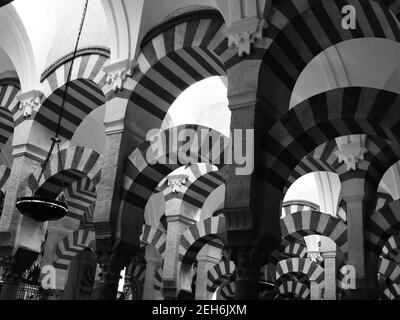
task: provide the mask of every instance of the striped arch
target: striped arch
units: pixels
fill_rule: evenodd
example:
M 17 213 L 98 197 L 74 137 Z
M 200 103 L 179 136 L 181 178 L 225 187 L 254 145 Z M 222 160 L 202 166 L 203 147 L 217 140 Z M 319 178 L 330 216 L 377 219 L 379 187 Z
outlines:
M 56 285 L 57 289 L 63 290 L 65 286 L 69 267 L 74 257 L 82 250 L 88 247 L 93 249 L 94 247 L 95 236 L 94 232 L 86 229 L 78 230 L 65 236 L 58 244 L 55 250 L 55 255 L 53 261 L 53 265 L 56 270 Z
M 261 145 L 263 152 L 262 157 L 264 166 L 259 168 L 260 176 L 271 184 L 275 189 L 277 197 L 269 203 L 277 209 L 280 204 L 286 182 L 292 171 L 302 160 L 307 154 L 323 143 L 337 137 L 355 134 L 365 134 L 379 137 L 395 142 L 399 141 L 397 124 L 399 119 L 397 108 L 399 96 L 391 92 L 369 88 L 351 87 L 328 91 L 315 96 L 299 104 L 288 112 L 285 116 L 270 129 Z
M 400 236 L 398 233 L 397 235 L 391 236 L 383 247 L 382 250 L 382 256 L 390 260 L 395 261 L 396 257 L 400 255 Z
M 276 115 L 270 114 L 275 120 L 288 111 L 292 92 L 301 73 L 312 59 L 325 50 L 337 44 L 348 40 L 360 38 L 382 38 L 400 42 L 400 34 L 399 23 L 391 11 L 389 6 L 383 1 L 379 2 L 362 0 L 333 1 L 331 0 L 301 1 L 295 5 L 292 1 L 286 0 L 280 1 L 273 1 L 272 14 L 269 20 L 270 26 L 266 32 L 266 37 L 272 39 L 271 43 L 263 59 L 260 71 L 258 93 L 263 101 L 267 101 L 276 108 Z M 341 24 L 343 17 L 341 8 L 345 5 L 353 5 L 357 13 L 357 28 L 353 30 L 345 30 Z M 272 90 L 264 90 L 270 88 L 271 84 L 275 84 Z M 399 9 L 394 4 L 393 9 Z M 390 5 L 395 1 L 389 1 Z
M 386 278 L 390 279 L 393 283 L 399 284 L 400 278 L 400 266 L 396 263 L 384 258 L 381 258 L 378 265 L 378 273 L 385 277 Z
M 291 281 L 286 281 L 282 283 L 276 288 L 275 289 L 278 295 L 292 294 L 297 298 L 304 300 L 309 300 L 310 298 L 310 291 L 308 287 L 304 284 L 299 282 Z
M 308 235 L 320 235 L 328 237 L 334 241 L 343 254 L 347 254 L 347 226 L 340 220 L 328 214 L 317 211 L 304 211 L 285 216 L 285 218 L 281 219 L 281 230 L 283 241 L 281 245 L 283 251 L 284 247 L 292 242 L 297 241 Z
M 205 202 L 212 192 L 225 183 L 225 179 L 224 175 L 219 172 L 209 172 L 199 177 L 189 185 L 182 198 L 182 209 L 184 213 L 187 207 L 192 208 L 192 207 L 202 209 Z
M 20 85 L 18 80 L 13 78 L 4 78 L 0 80 L 0 150 L 2 150 L 4 146 L 9 140 L 13 135 L 15 126 L 17 125 L 16 121 L 18 116 L 21 112 L 19 109 L 20 104 L 17 97 L 20 93 Z
M 307 276 L 310 281 L 316 281 L 317 284 L 322 284 L 324 280 L 324 271 L 322 267 L 316 263 L 308 259 L 293 258 L 289 259 L 283 260 L 277 264 L 276 277 L 276 281 L 283 276 L 288 273 L 301 273 Z
M 153 142 L 147 141 L 143 143 L 130 155 L 125 168 L 124 183 L 124 189 L 122 193 L 122 197 L 121 209 L 122 213 L 121 222 L 121 238 L 128 242 L 135 242 L 137 235 L 132 231 L 131 224 L 142 223 L 144 210 L 148 200 L 162 180 L 172 172 L 187 163 L 181 163 L 176 156 L 181 148 L 181 143 L 176 143 L 178 136 L 184 136 L 189 138 L 193 142 L 190 157 L 192 163 L 199 163 L 214 164 L 220 168 L 225 162 L 224 160 L 226 156 L 225 149 L 229 147 L 229 139 L 220 133 L 214 130 L 203 126 L 195 125 L 184 125 L 172 128 L 160 132 Z M 201 137 L 197 141 L 197 137 Z
M 91 80 L 102 91 L 106 84 L 106 75 L 103 70 L 104 67 L 110 56 L 110 50 L 106 48 L 92 47 L 86 47 L 78 50 L 74 63 L 72 72 L 71 81 L 82 79 Z M 41 75 L 42 91 L 45 97 L 47 98 L 58 89 L 64 86 L 67 82 L 68 74 L 72 59 L 72 52 L 60 58 L 49 66 Z M 104 91 L 104 96 L 107 94 Z
M 336 173 L 338 169 L 341 165 L 338 161 L 338 159 L 335 153 L 338 150 L 337 145 L 335 140 L 331 140 L 326 142 L 319 146 L 314 150 L 304 157 L 301 162 L 297 165 L 288 178 L 284 188 L 284 193 L 285 195 L 292 184 L 302 176 L 312 172 L 331 172 Z
M 221 287 L 217 295 L 219 301 L 220 300 L 234 300 L 235 296 L 236 287 L 234 281 L 231 281 L 227 283 L 222 287 Z
M 225 261 L 222 261 L 218 264 L 213 266 L 208 272 L 207 290 L 210 294 L 211 297 L 217 289 L 226 282 L 230 280 L 234 273 L 235 269 L 235 265 L 233 261 L 223 260 Z
M 400 200 L 396 200 L 386 205 L 382 208 L 374 213 L 371 217 L 368 225 L 367 242 L 367 248 L 378 256 L 381 254 L 383 248 L 387 242 L 390 237 L 398 235 L 400 228 Z
M 165 232 L 160 229 L 157 229 L 152 226 L 148 225 L 143 225 L 142 232 L 140 236 L 140 240 L 142 244 L 149 245 L 153 245 L 160 254 L 162 257 L 164 253 L 166 246 L 166 236 Z
M 308 251 L 306 246 L 305 243 L 293 242 L 292 242 L 284 249 L 283 253 L 286 258 L 307 258 L 307 255 Z
M 392 283 L 392 284 L 388 286 L 383 290 L 383 294 L 384 300 L 400 300 L 400 288 L 399 284 Z
M 64 219 L 68 218 L 74 221 L 78 226 L 79 224 L 79 229 L 89 229 L 93 228 L 93 216 L 95 204 L 97 196 L 95 186 L 90 179 L 84 177 L 83 179 L 76 181 L 68 186 L 66 190 L 68 202 L 68 206 L 69 210 L 68 215 Z
M 39 187 L 36 192 L 37 195 L 44 195 L 55 198 L 63 189 L 63 180 L 65 188 L 66 188 L 76 181 L 86 178 L 88 178 L 96 187 L 100 179 L 101 169 L 103 160 L 103 156 L 95 151 L 88 148 L 78 146 L 76 147 L 61 150 L 62 168 L 59 172 L 58 165 L 58 156 L 56 152 L 51 156 L 48 164 L 42 178 L 39 182 Z M 36 187 L 31 182 L 30 187 Z
M 382 208 L 387 204 L 393 202 L 394 199 L 392 197 L 387 191 L 380 187 L 379 186 L 377 197 L 378 197 L 376 211 L 380 210 Z
M 315 211 L 319 211 L 320 209 L 319 205 L 309 201 L 299 200 L 293 200 L 291 201 L 287 201 L 282 204 L 282 218 L 283 218 L 294 213 L 311 210 Z
M 199 222 L 188 229 L 182 234 L 179 249 L 180 277 L 182 284 L 182 288 L 190 287 L 190 270 L 192 265 L 195 261 L 198 254 L 204 245 L 208 245 L 213 246 L 222 250 L 226 241 L 226 224 L 225 217 L 221 215 L 217 217 L 212 217 Z
M 146 119 L 144 132 L 154 128 L 159 128 L 167 113 L 169 108 L 180 94 L 191 85 L 208 77 L 225 75 L 227 68 L 240 61 L 234 54 L 232 50 L 228 50 L 228 42 L 224 34 L 224 20 L 218 10 L 202 10 L 200 11 L 190 12 L 174 18 L 150 30 L 141 44 L 141 52 L 137 59 L 139 66 L 133 78 L 135 83 L 129 102 L 135 110 L 135 114 L 141 119 Z
M 135 277 L 143 286 L 144 283 L 146 271 L 146 266 L 141 264 L 135 263 L 128 267 L 127 274 L 131 276 L 131 277 Z

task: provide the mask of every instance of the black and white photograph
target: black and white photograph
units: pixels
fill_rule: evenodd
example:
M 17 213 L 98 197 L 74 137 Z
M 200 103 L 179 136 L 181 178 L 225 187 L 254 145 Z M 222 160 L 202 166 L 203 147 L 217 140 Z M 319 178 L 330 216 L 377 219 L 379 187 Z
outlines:
M 383 303 L 400 299 L 400 0 L 0 0 L 0 300 L 35 300 L 34 305 L 53 304 L 39 300 L 91 300 L 114 301 L 113 306 L 124 305 L 146 318 L 211 318 L 215 316 L 245 318 L 275 304 L 282 313 L 296 300 L 295 310 L 310 304 L 368 300 Z

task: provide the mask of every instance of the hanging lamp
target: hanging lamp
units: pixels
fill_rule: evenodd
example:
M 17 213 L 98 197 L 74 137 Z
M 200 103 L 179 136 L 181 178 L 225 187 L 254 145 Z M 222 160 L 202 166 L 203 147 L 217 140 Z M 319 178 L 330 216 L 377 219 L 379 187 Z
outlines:
M 24 216 L 29 217 L 39 222 L 51 221 L 60 219 L 68 214 L 68 206 L 67 201 L 64 195 L 65 186 L 64 185 L 64 177 L 62 173 L 63 168 L 60 147 L 59 131 L 61 126 L 62 118 L 72 73 L 74 63 L 76 56 L 81 35 L 86 15 L 88 4 L 88 0 L 86 0 L 85 3 L 81 20 L 78 35 L 76 41 L 71 63 L 63 96 L 57 125 L 54 138 L 51 138 L 52 142 L 49 151 L 45 160 L 41 167 L 41 171 L 37 181 L 40 182 L 55 147 L 57 144 L 58 162 L 58 170 L 61 174 L 62 191 L 59 196 L 55 199 L 48 198 L 44 196 L 35 195 L 36 191 L 29 197 L 22 197 L 17 199 L 16 206 L 17 208 Z

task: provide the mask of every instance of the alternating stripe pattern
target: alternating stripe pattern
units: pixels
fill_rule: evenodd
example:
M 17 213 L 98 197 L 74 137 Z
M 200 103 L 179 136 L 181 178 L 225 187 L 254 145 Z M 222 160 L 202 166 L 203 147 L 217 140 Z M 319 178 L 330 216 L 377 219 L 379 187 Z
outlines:
M 277 294 L 282 295 L 292 294 L 293 295 L 297 298 L 304 300 L 308 300 L 310 297 L 310 291 L 308 287 L 304 284 L 299 282 L 291 281 L 286 281 L 282 283 L 275 289 L 277 293 Z
M 164 231 L 160 229 L 157 229 L 152 226 L 148 225 L 143 225 L 142 230 L 142 234 L 141 232 L 140 239 L 141 243 L 145 244 L 146 245 L 152 245 L 159 252 L 162 257 L 164 253 L 166 246 L 166 235 Z
M 400 266 L 396 263 L 384 258 L 381 258 L 378 265 L 378 273 L 379 273 L 386 278 L 390 279 L 392 282 L 398 284 L 400 280 Z
M 76 147 L 61 150 L 62 167 L 60 172 L 58 165 L 58 156 L 55 152 L 50 158 L 50 160 L 45 170 L 36 193 L 38 195 L 44 195 L 55 198 L 64 188 L 66 188 L 75 182 L 87 177 L 95 187 L 99 183 L 103 156 L 97 152 L 88 148 L 78 146 Z M 30 188 L 34 187 L 34 183 L 30 183 Z
M 204 10 L 179 16 L 157 27 L 149 32 L 141 46 L 142 50 L 137 60 L 139 65 L 138 70 L 133 77 L 135 84 L 132 92 L 129 98 L 129 102 L 139 117 L 147 120 L 148 129 L 159 128 L 167 113 L 169 108 L 180 94 L 191 85 L 208 77 L 225 75 L 227 67 L 231 66 L 239 61 L 234 57 L 235 53 L 228 49 L 228 42 L 223 32 L 224 28 L 224 21 L 219 12 L 215 10 Z
M 288 110 L 292 92 L 301 73 L 312 59 L 325 50 L 334 45 L 348 40 L 360 38 L 381 38 L 400 41 L 400 35 L 399 22 L 388 7 L 395 1 L 383 2 L 360 0 L 333 1 L 329 0 L 311 1 L 302 0 L 298 1 L 276 0 L 273 2 L 272 13 L 268 16 L 270 25 L 266 32 L 266 37 L 271 38 L 271 43 L 264 57 L 261 67 L 259 85 L 259 94 L 267 101 L 276 108 L 275 114 L 271 114 L 271 119 L 276 119 Z M 356 29 L 345 30 L 342 26 L 342 8 L 346 5 L 354 5 L 357 15 L 357 25 Z M 273 90 L 264 90 L 273 84 Z
M 210 292 L 210 296 L 224 283 L 230 280 L 232 277 L 234 273 L 235 269 L 235 265 L 233 261 L 227 260 L 223 260 L 225 261 L 222 261 L 218 264 L 214 265 L 208 272 L 207 291 Z
M 398 235 L 400 228 L 400 200 L 397 200 L 386 205 L 382 208 L 374 213 L 371 217 L 368 225 L 367 240 L 367 248 L 378 256 L 381 254 L 383 248 L 387 242 L 390 237 Z
M 19 102 L 17 98 L 18 94 L 20 94 L 20 88 L 19 84 L 17 80 L 12 79 L 12 81 L 6 79 L 2 80 L 0 78 L 0 150 L 2 150 L 4 146 L 8 141 L 13 134 L 15 125 L 13 120 L 16 120 L 18 109 L 19 111 Z
M 390 260 L 395 261 L 396 261 L 396 259 L 400 254 L 400 235 L 398 234 L 390 237 L 382 249 L 382 256 Z
M 317 285 L 323 283 L 324 279 L 324 271 L 322 267 L 316 263 L 308 259 L 292 258 L 293 259 L 288 259 L 280 261 L 277 265 L 276 276 L 277 280 L 284 275 L 288 273 L 301 273 L 307 276 L 310 281 L 316 281 Z

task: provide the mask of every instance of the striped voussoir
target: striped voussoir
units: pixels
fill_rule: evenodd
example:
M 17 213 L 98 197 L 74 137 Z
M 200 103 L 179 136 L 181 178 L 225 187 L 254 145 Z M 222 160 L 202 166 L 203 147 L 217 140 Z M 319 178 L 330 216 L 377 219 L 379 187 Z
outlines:
M 266 37 L 271 39 L 271 43 L 263 59 L 260 71 L 259 92 L 263 100 L 267 101 L 277 109 L 276 115 L 270 114 L 275 119 L 284 114 L 288 110 L 292 93 L 299 76 L 311 60 L 325 50 L 337 44 L 348 40 L 360 38 L 380 38 L 389 39 L 397 42 L 400 41 L 400 25 L 391 9 L 398 9 L 398 5 L 390 6 L 395 1 L 381 2 L 362 0 L 334 0 L 309 1 L 305 0 L 292 1 L 284 0 L 275 0 L 268 18 L 269 26 L 265 33 Z M 346 5 L 353 5 L 357 13 L 357 28 L 346 30 L 342 27 L 342 8 Z M 275 84 L 273 90 L 265 90 L 271 83 Z
M 287 201 L 282 204 L 282 214 L 281 218 L 283 218 L 294 213 L 311 210 L 318 211 L 320 210 L 320 206 L 312 202 L 301 200 L 293 200 L 291 201 Z
M 234 300 L 235 296 L 236 287 L 234 281 L 229 281 L 231 282 L 227 282 L 223 287 L 222 286 L 219 292 L 219 296 L 220 300 Z
M 68 270 L 69 265 L 75 256 L 82 250 L 88 247 L 92 248 L 94 244 L 95 236 L 94 231 L 84 229 L 82 230 L 78 230 L 68 235 L 61 240 L 58 244 L 55 251 L 55 255 L 53 265 L 57 269 L 64 270 Z
M 227 260 L 223 260 L 225 261 L 222 261 L 218 264 L 214 265 L 208 272 L 207 277 L 208 277 L 207 284 L 207 291 L 210 292 L 210 296 L 224 283 L 230 280 L 232 277 L 235 270 L 235 265 L 233 261 Z
M 204 126 L 194 125 L 183 125 L 160 132 L 161 136 L 165 137 L 165 143 L 160 144 L 164 153 L 159 154 L 160 150 L 155 150 L 151 142 L 147 141 L 143 143 L 130 155 L 125 168 L 124 185 L 122 200 L 123 215 L 132 212 L 136 212 L 143 213 L 148 200 L 162 180 L 172 172 L 187 163 L 181 163 L 177 157 L 179 146 L 176 142 L 178 136 L 182 136 L 189 137 L 193 143 L 193 148 L 190 152 L 191 163 L 199 163 L 214 164 L 218 167 L 224 166 L 226 154 L 224 147 L 229 147 L 225 144 L 229 139 L 217 131 Z
M 389 284 L 391 285 L 386 286 L 383 291 L 383 299 L 386 300 L 400 300 L 400 288 L 399 284 L 393 283 Z
M 278 295 L 284 295 L 291 294 L 295 296 L 297 298 L 304 300 L 308 300 L 310 297 L 310 291 L 308 287 L 304 284 L 299 282 L 289 280 L 282 283 L 275 289 Z
M 337 145 L 335 140 L 331 140 L 326 142 L 319 146 L 313 151 L 303 158 L 301 162 L 294 169 L 289 176 L 284 188 L 284 192 L 285 194 L 292 184 L 301 177 L 309 173 L 316 172 L 331 172 L 336 173 L 338 168 L 342 165 L 338 161 L 338 156 L 334 153 L 338 150 Z
M 390 237 L 398 235 L 400 228 L 400 200 L 397 200 L 387 204 L 379 210 L 374 213 L 371 217 L 368 224 L 367 241 L 367 248 L 378 256 L 381 254 L 383 248 L 387 242 Z
M 161 292 L 162 288 L 163 278 L 163 272 L 162 268 L 158 268 L 155 275 L 153 289 L 154 287 L 154 290 Z
M 4 165 L 0 165 L 0 190 L 4 193 L 6 192 L 7 188 L 8 179 L 9 179 L 11 173 L 11 169 Z
M 394 200 L 390 194 L 386 192 L 387 191 L 382 188 L 380 188 L 378 189 L 377 198 L 377 204 L 376 211 L 380 210 L 383 207 Z
M 189 185 L 183 196 L 182 201 L 183 205 L 186 206 L 188 205 L 200 209 L 202 208 L 205 202 L 212 192 L 225 183 L 225 177 L 221 173 L 217 172 L 209 172 L 199 177 Z
M 329 91 L 316 95 L 301 103 L 286 113 L 268 132 L 260 147 L 264 150 L 262 157 L 264 164 L 259 169 L 260 176 L 267 180 L 278 190 L 282 192 L 291 173 L 307 154 L 324 143 L 334 138 L 354 134 L 365 134 L 380 137 L 397 143 L 400 139 L 399 130 L 399 118 L 397 106 L 400 101 L 400 96 L 392 92 L 370 88 L 356 87 L 348 87 Z
M 20 104 L 17 98 L 20 92 L 20 87 L 18 81 L 15 79 L 8 80 L 6 79 L 0 79 L 0 150 L 2 150 L 4 146 L 8 141 L 13 134 L 15 125 L 14 121 L 18 115 L 19 107 Z
M 103 68 L 109 59 L 109 54 L 90 53 L 90 50 L 86 50 L 86 54 L 80 55 L 75 59 L 70 81 L 73 81 L 81 79 L 91 80 L 101 91 L 106 86 L 106 75 L 103 70 Z M 68 74 L 72 59 L 67 59 L 62 63 L 58 64 L 57 68 L 48 73 L 46 77 L 42 79 L 42 91 L 45 97 L 47 98 L 58 89 L 64 86 L 67 82 Z M 104 91 L 104 97 L 106 94 Z
M 222 242 L 225 238 L 226 226 L 226 221 L 224 216 L 220 216 L 216 217 L 211 217 L 197 223 L 188 229 L 182 234 L 179 247 L 179 261 L 184 265 L 191 266 L 196 259 L 198 253 L 204 245 L 210 245 L 222 249 L 224 245 Z
M 105 104 L 106 100 L 102 90 L 96 83 L 89 79 L 77 79 L 70 82 L 69 85 L 68 94 L 65 101 L 65 108 L 63 113 L 63 117 L 59 133 L 62 138 L 69 140 L 71 140 L 75 132 L 79 126 L 88 115 L 97 108 Z M 44 127 L 55 132 L 57 127 L 59 112 L 66 85 L 65 84 L 51 93 L 42 103 L 40 107 L 37 111 L 33 111 L 31 118 Z M 21 116 L 17 121 L 17 123 L 23 120 L 22 114 Z
M 383 257 L 392 261 L 396 261 L 397 258 L 400 254 L 400 235 L 396 233 L 396 235 L 391 236 L 383 247 L 382 250 L 382 255 Z
M 56 152 L 51 156 L 42 178 L 39 182 L 39 187 L 36 193 L 38 195 L 44 195 L 55 198 L 62 190 L 76 181 L 82 180 L 84 178 L 88 178 L 96 187 L 100 179 L 103 156 L 94 150 L 87 148 L 79 146 L 61 150 L 62 167 L 60 172 L 58 165 L 58 156 Z M 28 185 L 31 187 L 35 184 L 31 183 Z
M 379 259 L 378 269 L 378 273 L 385 277 L 386 278 L 390 279 L 393 283 L 399 284 L 400 278 L 400 266 L 396 263 L 384 258 Z
M 299 240 L 306 236 L 313 235 L 320 235 L 328 237 L 334 241 L 343 254 L 347 254 L 347 226 L 340 220 L 328 214 L 317 211 L 304 211 L 285 216 L 285 218 L 281 219 L 281 230 L 283 242 L 281 244 L 281 253 L 285 248 L 285 247 L 291 243 Z
M 89 178 L 84 178 L 74 182 L 67 187 L 67 195 L 68 207 L 69 211 L 67 217 L 74 220 L 77 220 L 80 225 L 80 229 L 88 228 L 92 228 L 93 224 L 92 222 L 95 203 L 97 195 L 95 186 Z
M 132 265 L 130 270 L 128 270 L 128 275 L 135 278 L 143 285 L 145 280 L 146 268 L 146 266 L 141 264 L 136 263 Z
M 292 242 L 285 248 L 283 252 L 284 256 L 287 256 L 284 258 L 306 258 L 307 256 L 308 251 L 306 246 L 305 243 L 293 242 Z
M 174 18 L 149 32 L 141 46 L 141 51 L 137 59 L 138 68 L 133 77 L 135 84 L 129 100 L 138 117 L 145 120 L 148 125 L 148 129 L 159 128 L 172 104 L 181 93 L 192 84 L 208 77 L 226 75 L 226 69 L 241 61 L 233 50 L 228 50 L 228 42 L 224 33 L 224 20 L 217 10 L 205 10 L 186 14 Z
M 140 239 L 141 243 L 145 244 L 146 245 L 153 245 L 158 252 L 162 255 L 164 254 L 166 246 L 166 235 L 164 231 L 160 229 L 157 229 L 150 225 L 143 225 L 142 230 L 142 234 L 141 232 Z
M 308 259 L 293 258 L 289 259 L 283 260 L 277 263 L 276 278 L 277 280 L 284 275 L 288 273 L 301 273 L 307 276 L 310 281 L 316 281 L 317 284 L 321 284 L 324 280 L 324 270 L 321 266 L 314 262 Z

